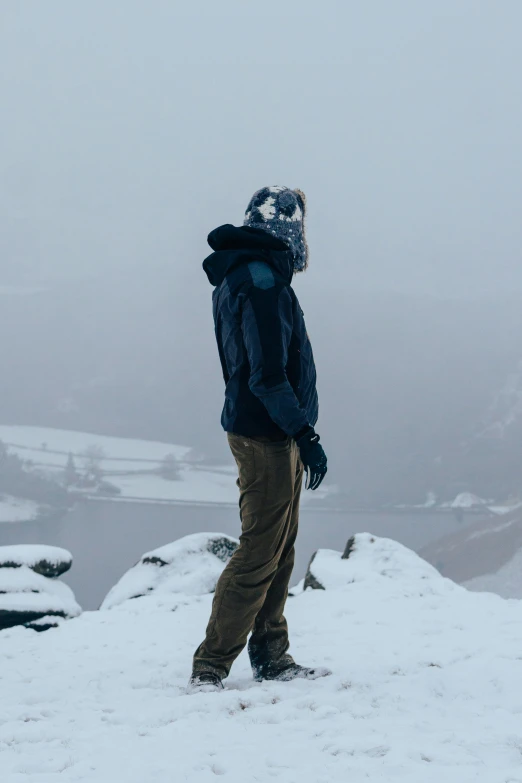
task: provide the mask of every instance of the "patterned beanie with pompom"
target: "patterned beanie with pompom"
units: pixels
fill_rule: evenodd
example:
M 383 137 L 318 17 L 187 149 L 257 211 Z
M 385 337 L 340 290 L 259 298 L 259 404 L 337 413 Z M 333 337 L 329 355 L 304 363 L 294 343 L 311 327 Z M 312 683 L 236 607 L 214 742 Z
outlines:
M 262 188 L 255 193 L 250 201 L 245 214 L 244 225 L 269 232 L 287 244 L 293 255 L 295 272 L 304 271 L 308 265 L 308 247 L 306 242 L 304 221 L 306 208 L 306 199 L 302 191 L 281 186 L 272 186 Z

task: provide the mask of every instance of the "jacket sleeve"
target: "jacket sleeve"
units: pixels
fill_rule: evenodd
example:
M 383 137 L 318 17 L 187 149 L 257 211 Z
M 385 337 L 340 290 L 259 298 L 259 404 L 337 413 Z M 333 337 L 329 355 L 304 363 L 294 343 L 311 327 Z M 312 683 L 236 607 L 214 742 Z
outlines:
M 306 413 L 301 407 L 286 374 L 289 347 L 293 329 L 293 316 L 291 295 L 287 287 L 276 286 L 266 289 L 252 287 L 244 301 L 242 311 L 242 332 L 250 367 L 249 387 L 265 406 L 272 420 L 289 436 L 293 436 L 309 425 Z

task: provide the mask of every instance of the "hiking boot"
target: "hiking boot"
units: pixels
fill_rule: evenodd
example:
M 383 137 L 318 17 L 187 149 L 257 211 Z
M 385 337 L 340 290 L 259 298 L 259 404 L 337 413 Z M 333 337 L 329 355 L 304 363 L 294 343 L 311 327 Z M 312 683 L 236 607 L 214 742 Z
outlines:
M 202 672 L 200 673 L 194 673 L 191 677 L 187 689 L 187 693 L 202 693 L 222 691 L 224 687 L 222 680 L 219 675 L 213 672 Z
M 280 681 L 290 681 L 296 679 L 304 679 L 313 680 L 333 674 L 329 669 L 322 667 L 317 667 L 311 668 L 301 666 L 295 663 L 291 663 L 283 666 L 269 666 L 254 670 L 254 680 L 260 682 L 265 680 Z

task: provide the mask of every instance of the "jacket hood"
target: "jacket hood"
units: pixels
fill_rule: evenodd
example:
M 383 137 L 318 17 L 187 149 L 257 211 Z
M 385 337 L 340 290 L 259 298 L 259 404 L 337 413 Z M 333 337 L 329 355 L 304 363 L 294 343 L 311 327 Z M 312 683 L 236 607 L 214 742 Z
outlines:
M 277 272 L 290 282 L 293 274 L 293 256 L 286 243 L 264 230 L 246 226 L 236 227 L 230 224 L 225 224 L 213 230 L 208 237 L 208 244 L 215 251 L 204 260 L 203 267 L 212 286 L 216 286 L 221 284 L 230 270 L 238 265 L 256 260 L 264 261 L 274 268 Z

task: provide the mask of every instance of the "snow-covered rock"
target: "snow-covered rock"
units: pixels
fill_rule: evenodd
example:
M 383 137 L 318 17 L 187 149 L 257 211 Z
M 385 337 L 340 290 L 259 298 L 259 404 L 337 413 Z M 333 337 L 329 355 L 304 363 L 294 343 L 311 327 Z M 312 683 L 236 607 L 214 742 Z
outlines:
M 57 623 L 49 618 L 75 618 L 81 611 L 72 591 L 67 585 L 57 580 L 58 576 L 64 573 L 72 566 L 72 556 L 68 551 L 60 548 L 42 545 L 16 545 L 0 547 L 0 630 L 18 625 L 29 624 L 36 630 L 43 630 Z M 39 622 L 48 617 L 47 622 Z
M 73 623 L 65 622 L 48 634 L 31 634 L 21 627 L 2 632 L 0 648 L 0 778 L 3 782 L 128 783 L 177 780 L 203 783 L 220 778 L 231 783 L 266 781 L 312 783 L 507 783 L 521 780 L 520 717 L 522 713 L 522 602 L 469 592 L 444 578 L 396 543 L 357 536 L 348 560 L 342 560 L 341 552 L 315 556 L 326 590 L 307 590 L 288 601 L 285 614 L 289 622 L 292 654 L 300 663 L 329 666 L 333 676 L 315 681 L 253 683 L 246 650 L 238 659 L 222 693 L 185 694 L 193 652 L 203 638 L 212 600 L 210 593 L 191 598 L 170 611 L 149 599 L 125 602 L 113 612 L 86 612 Z
M 199 533 L 187 536 L 143 555 L 139 562 L 124 575 L 108 594 L 102 604 L 101 609 L 111 609 L 129 600 L 154 594 L 155 597 L 176 594 L 195 596 L 214 592 L 220 574 L 238 545 L 238 541 L 224 534 Z
M 72 564 L 72 555 L 67 550 L 57 547 L 42 545 L 12 545 L 0 547 L 0 569 L 5 567 L 16 568 L 25 566 L 46 577 L 57 577 L 69 570 Z
M 390 539 L 378 538 L 366 532 L 350 537 L 343 553 L 327 549 L 319 550 L 312 556 L 304 582 L 304 589 L 341 589 L 353 584 L 383 579 L 388 581 L 404 571 L 408 573 L 411 581 L 415 580 L 416 585 L 426 581 L 437 583 L 441 576 L 435 568 L 407 548 Z
M 36 621 L 47 616 L 53 616 L 65 618 L 71 618 L 80 614 L 81 609 L 75 600 L 72 590 L 65 584 L 57 580 L 43 576 L 25 565 L 14 567 L 0 567 L 0 630 L 14 626 Z

